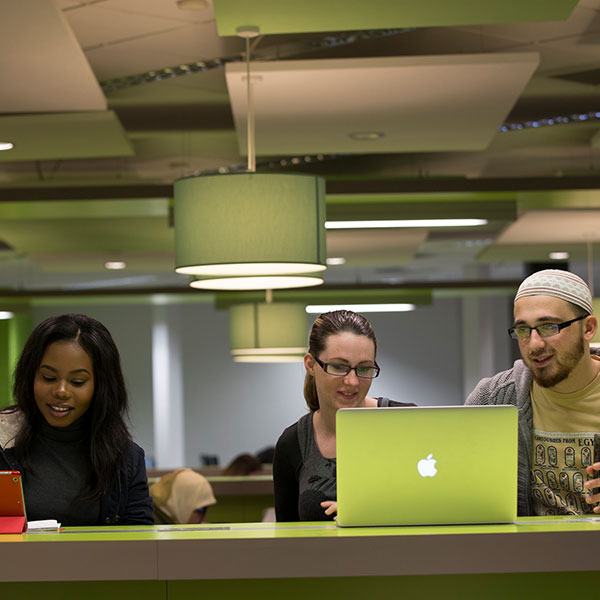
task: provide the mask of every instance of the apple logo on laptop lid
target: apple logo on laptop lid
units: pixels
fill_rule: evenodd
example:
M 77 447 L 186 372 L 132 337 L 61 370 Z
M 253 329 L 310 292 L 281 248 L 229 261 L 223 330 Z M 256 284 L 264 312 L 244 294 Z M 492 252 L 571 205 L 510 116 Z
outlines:
M 417 469 L 419 473 L 422 477 L 433 477 L 437 474 L 437 470 L 435 466 L 437 461 L 433 458 L 433 454 L 428 454 L 427 458 L 419 460 L 417 464 Z

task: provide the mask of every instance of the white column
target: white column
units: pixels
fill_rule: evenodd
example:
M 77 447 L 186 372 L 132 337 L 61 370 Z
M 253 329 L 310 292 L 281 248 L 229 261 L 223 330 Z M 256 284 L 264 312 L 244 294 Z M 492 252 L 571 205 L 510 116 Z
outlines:
M 153 309 L 152 358 L 153 403 L 155 460 L 157 468 L 171 469 L 185 466 L 184 411 L 182 376 L 182 368 L 180 358 L 179 328 L 173 323 L 169 326 L 167 306 L 156 304 Z
M 488 377 L 494 374 L 494 358 L 493 322 L 498 316 L 493 314 L 492 297 L 470 296 L 462 297 L 463 383 L 463 395 L 465 399 L 482 377 Z

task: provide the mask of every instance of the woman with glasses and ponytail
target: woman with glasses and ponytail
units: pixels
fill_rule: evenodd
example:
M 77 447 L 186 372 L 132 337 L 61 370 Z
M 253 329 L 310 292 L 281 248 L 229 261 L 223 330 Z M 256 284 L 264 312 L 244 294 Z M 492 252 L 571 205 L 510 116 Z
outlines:
M 277 442 L 273 463 L 273 470 L 276 518 L 278 522 L 326 520 L 333 519 L 337 511 L 336 495 L 336 411 L 341 408 L 397 406 L 415 406 L 382 398 L 367 397 L 372 380 L 381 372 L 376 360 L 376 337 L 370 324 L 364 316 L 345 309 L 321 314 L 314 323 L 309 336 L 309 349 L 304 358 L 305 371 L 304 396 L 310 412 L 284 431 Z

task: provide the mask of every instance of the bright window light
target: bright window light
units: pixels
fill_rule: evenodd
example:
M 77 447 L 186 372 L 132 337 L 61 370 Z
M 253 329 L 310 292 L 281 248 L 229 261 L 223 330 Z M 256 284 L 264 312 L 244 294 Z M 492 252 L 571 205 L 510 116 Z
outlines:
M 359 313 L 372 312 L 403 312 L 415 310 L 415 304 L 399 303 L 391 303 L 383 304 L 351 304 L 329 305 L 310 305 L 306 306 L 306 312 L 309 314 L 318 314 L 338 310 L 348 310 Z
M 360 229 L 383 228 L 418 228 L 441 227 L 452 227 L 475 226 L 485 225 L 489 222 L 484 219 L 418 219 L 408 220 L 379 220 L 357 221 L 327 221 L 325 224 L 326 229 Z

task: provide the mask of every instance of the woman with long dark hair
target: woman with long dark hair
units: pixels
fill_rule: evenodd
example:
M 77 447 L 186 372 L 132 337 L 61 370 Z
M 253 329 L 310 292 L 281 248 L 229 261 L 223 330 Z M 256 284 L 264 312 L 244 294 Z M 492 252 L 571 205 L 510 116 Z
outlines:
M 372 381 L 381 371 L 376 361 L 377 342 L 371 324 L 364 316 L 347 310 L 340 310 L 321 314 L 316 320 L 310 332 L 308 353 L 304 357 L 305 370 L 304 396 L 310 412 L 284 431 L 277 442 L 273 462 L 276 521 L 307 521 L 332 519 L 337 512 L 336 467 L 336 412 L 340 408 L 395 406 L 415 406 L 382 398 L 367 397 Z
M 143 450 L 132 441 L 126 422 L 128 407 L 127 393 L 121 369 L 119 352 L 109 332 L 100 322 L 82 314 L 67 314 L 49 318 L 38 325 L 29 336 L 15 370 L 13 390 L 15 405 L 0 411 L 0 469 L 21 471 L 28 519 L 56 519 L 64 525 L 153 524 L 152 501 L 149 495 Z

